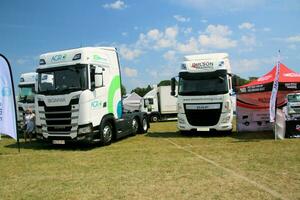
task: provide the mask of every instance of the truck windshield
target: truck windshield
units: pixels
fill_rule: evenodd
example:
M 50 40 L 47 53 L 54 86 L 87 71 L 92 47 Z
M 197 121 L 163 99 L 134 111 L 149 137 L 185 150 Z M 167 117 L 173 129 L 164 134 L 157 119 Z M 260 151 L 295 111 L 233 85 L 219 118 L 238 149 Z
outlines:
M 28 85 L 23 85 L 19 86 L 19 102 L 26 103 L 34 103 L 34 85 L 32 84 Z
M 288 95 L 288 102 L 300 102 L 300 94 L 294 94 L 292 95 Z
M 179 75 L 179 85 L 178 94 L 181 95 L 208 95 L 225 94 L 229 92 L 228 88 L 227 75 L 226 70 L 219 70 L 215 72 L 197 73 L 180 72 Z
M 39 69 L 38 72 L 38 92 L 41 94 L 63 94 L 75 91 L 84 90 L 88 88 L 87 79 L 87 65 L 72 65 L 68 66 L 60 67 L 48 69 Z

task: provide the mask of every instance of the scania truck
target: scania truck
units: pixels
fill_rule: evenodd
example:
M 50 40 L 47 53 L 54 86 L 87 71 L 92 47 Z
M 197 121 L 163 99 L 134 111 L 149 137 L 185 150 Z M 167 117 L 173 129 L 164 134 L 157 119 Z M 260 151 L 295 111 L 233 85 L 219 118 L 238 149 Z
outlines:
M 63 144 L 69 140 L 77 141 L 82 140 L 100 143 L 104 145 L 110 144 L 114 138 L 115 139 L 128 135 L 133 135 L 147 132 L 149 125 L 146 113 L 138 112 L 124 113 L 122 107 L 120 65 L 116 48 L 110 47 L 87 47 L 48 53 L 40 55 L 39 65 L 37 69 L 38 77 L 36 101 L 36 130 L 37 138 L 51 141 L 55 144 Z
M 141 110 L 147 112 L 147 113 L 149 117 L 150 121 L 154 122 L 168 120 L 176 119 L 177 115 L 177 101 L 176 97 L 172 96 L 171 95 L 171 86 L 158 86 L 158 87 L 155 85 L 152 90 L 147 93 L 143 98 L 142 107 L 141 105 Z
M 191 131 L 225 131 L 230 133 L 232 129 L 233 109 L 231 98 L 232 92 L 232 86 L 231 71 L 228 54 L 224 53 L 218 53 L 214 54 L 209 54 L 191 55 L 185 56 L 179 74 L 179 80 L 177 101 L 178 117 L 178 128 L 182 134 Z M 175 77 L 171 79 L 172 91 L 172 95 L 175 95 Z
M 19 88 L 19 93 L 17 102 L 18 110 L 18 127 L 19 131 L 22 131 L 24 126 L 24 119 L 25 111 L 29 109 L 31 109 L 34 113 L 35 109 L 34 103 L 35 97 L 35 86 L 37 75 L 35 72 L 28 72 L 30 73 L 25 73 L 21 74 L 18 86 Z

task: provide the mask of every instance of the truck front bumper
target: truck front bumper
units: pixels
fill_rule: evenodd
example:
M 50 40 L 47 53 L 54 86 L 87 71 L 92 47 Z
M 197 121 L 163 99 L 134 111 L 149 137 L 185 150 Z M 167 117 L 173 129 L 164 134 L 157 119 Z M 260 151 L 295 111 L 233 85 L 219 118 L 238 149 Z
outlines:
M 194 126 L 190 124 L 189 123 L 185 114 L 183 113 L 178 113 L 178 121 L 177 126 L 179 130 L 184 131 L 211 131 L 215 130 L 220 131 L 229 131 L 233 129 L 232 122 L 233 114 L 229 112 L 230 113 L 222 113 L 220 116 L 220 118 L 217 124 L 213 126 Z

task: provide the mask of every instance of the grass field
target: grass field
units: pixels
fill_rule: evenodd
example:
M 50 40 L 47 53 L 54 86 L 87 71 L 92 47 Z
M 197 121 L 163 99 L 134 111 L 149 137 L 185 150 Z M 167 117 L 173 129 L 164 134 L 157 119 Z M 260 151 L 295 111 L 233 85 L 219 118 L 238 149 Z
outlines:
M 49 144 L 34 142 L 25 144 L 21 140 L 21 153 L 18 153 L 15 141 L 4 137 L 0 142 L 0 199 L 153 199 L 289 199 L 300 199 L 300 139 L 288 139 L 281 141 L 274 141 L 272 133 L 234 133 L 230 136 L 218 135 L 211 136 L 207 134 L 195 134 L 188 136 L 181 136 L 176 130 L 176 122 L 154 123 L 147 134 L 130 137 L 118 141 L 109 146 L 101 147 L 78 144 L 72 144 L 61 146 L 54 146 Z

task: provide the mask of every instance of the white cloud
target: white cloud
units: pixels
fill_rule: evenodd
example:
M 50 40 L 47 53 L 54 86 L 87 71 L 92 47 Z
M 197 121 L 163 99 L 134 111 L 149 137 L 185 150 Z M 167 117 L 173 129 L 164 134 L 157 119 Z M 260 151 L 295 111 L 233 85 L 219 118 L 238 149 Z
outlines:
M 176 56 L 175 58 L 176 52 L 172 50 L 170 50 L 166 52 L 163 56 L 166 60 L 171 62 L 176 60 Z
M 256 46 L 257 42 L 256 41 L 256 37 L 253 35 L 248 35 L 250 36 L 245 35 L 241 37 L 241 40 L 244 45 L 249 46 Z
M 263 31 L 267 32 L 271 31 L 271 28 L 267 27 L 265 27 L 264 26 Z
M 107 3 L 103 5 L 103 8 L 110 9 L 121 10 L 126 8 L 127 6 L 124 1 L 118 0 L 112 3 Z
M 138 49 L 131 49 L 126 46 L 127 45 L 122 45 L 120 48 L 120 53 L 122 57 L 123 58 L 127 60 L 132 60 L 138 57 L 142 54 L 142 51 Z
M 248 30 L 255 31 L 255 25 L 253 23 L 247 22 L 245 22 L 241 24 L 237 27 L 242 30 L 244 29 Z
M 121 32 L 122 36 L 127 36 L 129 34 L 126 32 L 122 32 L 122 34 Z
M 173 17 L 179 22 L 189 22 L 190 20 L 190 18 L 189 17 L 185 17 L 180 15 L 174 15 Z
M 28 59 L 20 58 L 16 60 L 16 63 L 20 65 L 26 64 L 26 63 L 30 61 Z
M 205 19 L 202 19 L 201 22 L 203 23 L 207 23 L 209 21 Z
M 232 68 L 232 70 L 235 74 L 239 74 L 243 73 L 246 74 L 251 74 L 251 72 L 255 72 L 259 71 L 266 66 L 270 68 L 274 64 L 276 59 L 274 58 L 264 58 L 262 59 L 246 59 L 232 60 L 231 64 Z
M 291 36 L 286 39 L 287 42 L 292 43 L 300 42 L 300 35 L 294 35 L 296 36 Z
M 229 37 L 232 33 L 228 26 L 220 25 L 208 25 L 204 34 L 200 34 L 199 38 L 198 39 L 201 45 L 205 47 L 212 48 L 221 49 L 225 49 L 234 47 L 237 45 L 237 41 L 230 39 Z
M 178 43 L 176 49 L 177 50 L 182 53 L 194 53 L 199 52 L 198 45 L 198 41 L 193 37 L 192 37 L 186 42 L 188 43 Z
M 138 75 L 138 71 L 136 69 L 128 67 L 125 67 L 124 70 L 125 76 L 130 77 L 136 77 Z
M 171 47 L 176 45 L 176 38 L 178 34 L 178 27 L 176 26 L 172 26 L 174 27 L 168 27 L 163 31 L 161 31 L 157 29 L 152 29 L 145 34 L 143 33 L 141 33 L 137 42 L 136 45 L 140 47 L 148 48 L 153 49 L 151 48 L 158 49 Z
M 192 27 L 187 27 L 189 28 L 185 28 L 182 30 L 184 34 L 187 34 L 185 35 L 192 33 L 192 29 L 193 31 Z

